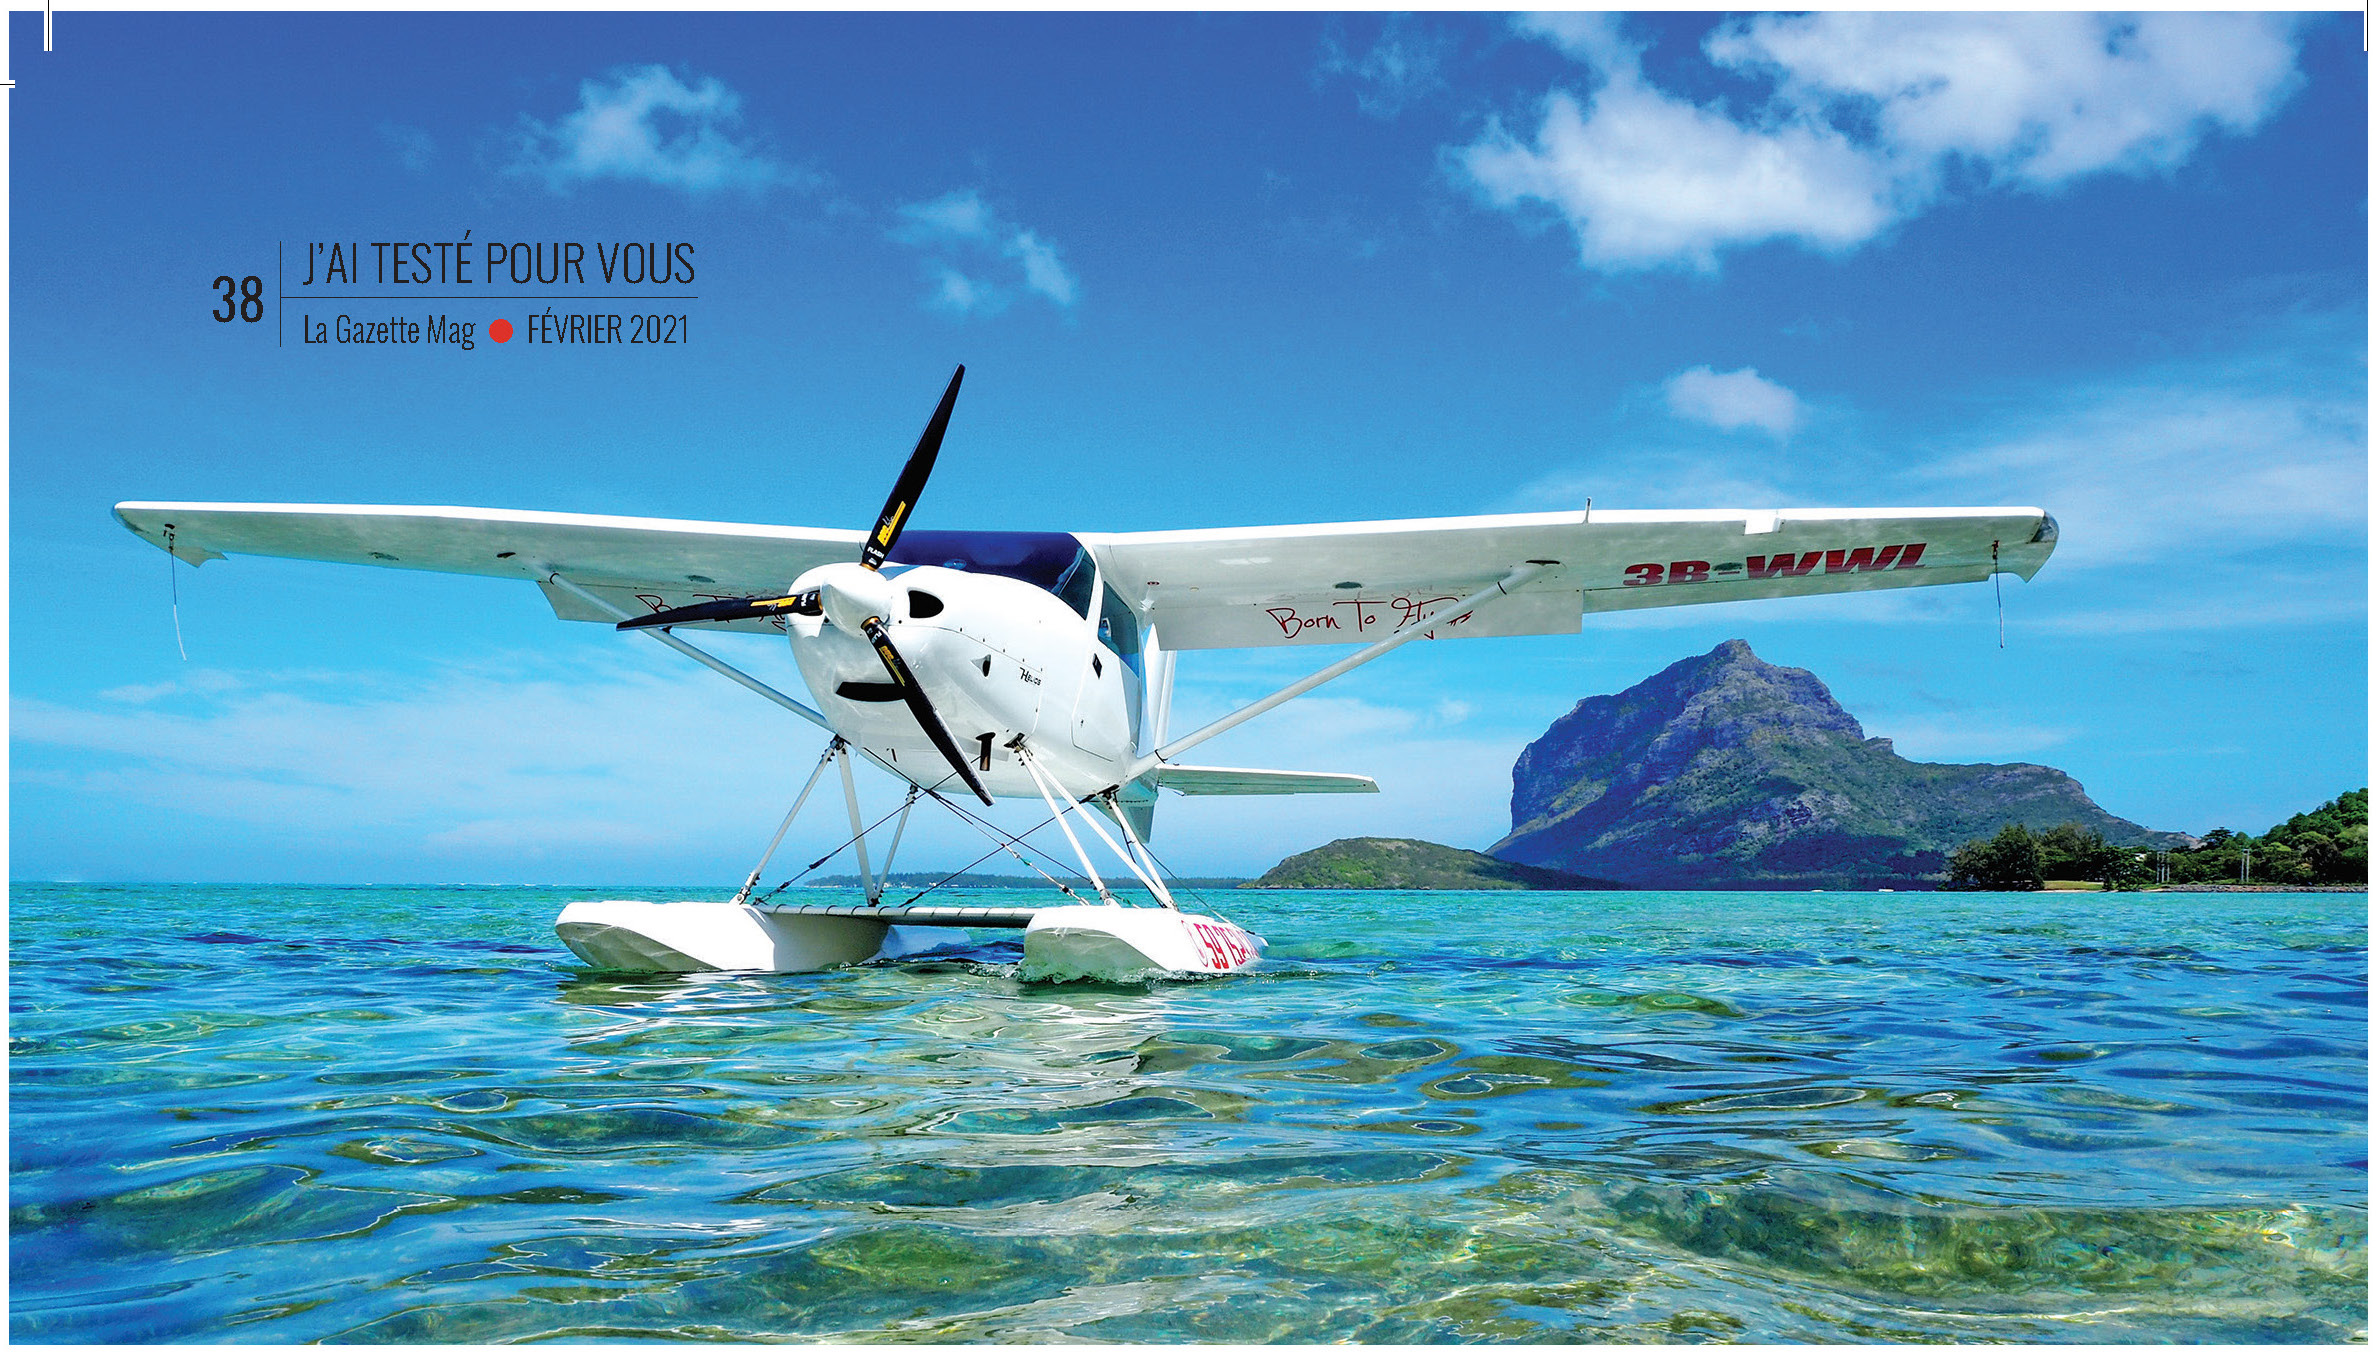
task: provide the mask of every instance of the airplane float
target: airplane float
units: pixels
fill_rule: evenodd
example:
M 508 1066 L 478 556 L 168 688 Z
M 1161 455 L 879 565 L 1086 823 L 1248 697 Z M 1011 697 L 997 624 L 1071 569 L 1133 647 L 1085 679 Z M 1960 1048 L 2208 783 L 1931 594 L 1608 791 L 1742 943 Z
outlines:
M 574 902 L 555 927 L 574 954 L 597 968 L 646 971 L 811 971 L 903 952 L 926 926 L 1023 928 L 1025 979 L 1233 974 L 1256 966 L 1265 941 L 1225 919 L 1182 910 L 1148 845 L 1159 790 L 1202 797 L 1376 790 L 1363 776 L 1183 764 L 1192 748 L 1411 641 L 1580 632 L 1584 616 L 1615 610 L 1983 581 L 2002 571 L 2030 579 L 2055 548 L 2056 522 L 2039 508 L 1609 510 L 1137 533 L 909 530 L 964 378 L 958 367 L 870 532 L 453 507 L 124 502 L 114 512 L 131 531 L 191 565 L 238 553 L 532 581 L 561 619 L 610 623 L 675 648 L 831 734 L 760 864 L 728 902 Z M 887 899 L 889 869 L 909 812 L 923 798 L 941 804 L 1047 877 L 1066 900 L 1039 907 Z M 1361 643 L 1360 648 L 1296 682 L 1180 737 L 1167 733 L 1175 657 L 1184 650 Z M 774 903 L 756 890 L 770 859 L 830 766 L 838 768 L 864 899 L 850 903 Z M 676 636 L 681 628 L 783 633 L 813 707 Z M 1072 850 L 1089 895 L 1033 866 L 1024 843 L 967 808 L 999 798 L 1040 800 Z M 864 819 L 851 772 L 855 756 L 908 785 L 879 875 L 866 840 L 894 816 Z M 1119 899 L 1084 849 L 1086 833 L 1145 889 L 1150 906 Z

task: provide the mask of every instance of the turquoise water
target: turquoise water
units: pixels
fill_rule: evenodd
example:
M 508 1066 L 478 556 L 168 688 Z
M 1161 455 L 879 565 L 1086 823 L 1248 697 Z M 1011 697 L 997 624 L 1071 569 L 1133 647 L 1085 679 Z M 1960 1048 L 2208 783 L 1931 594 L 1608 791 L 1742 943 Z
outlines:
M 548 929 L 563 902 L 659 890 L 16 885 L 11 899 L 11 1339 L 24 1342 L 592 1339 L 1518 1341 L 1742 1340 L 2348 1341 L 2367 1334 L 2366 898 L 2358 895 L 1204 894 L 1273 945 L 1256 976 L 1125 988 L 1019 986 L 1016 937 L 987 933 L 962 952 L 809 976 L 628 977 L 584 972 Z

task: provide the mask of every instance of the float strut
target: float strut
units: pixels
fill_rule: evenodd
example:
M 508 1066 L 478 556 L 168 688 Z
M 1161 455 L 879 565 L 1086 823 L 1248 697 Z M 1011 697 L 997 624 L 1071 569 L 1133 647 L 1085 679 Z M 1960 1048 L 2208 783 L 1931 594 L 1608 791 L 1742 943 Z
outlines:
M 1142 859 L 1134 861 L 1129 855 L 1125 856 L 1126 861 L 1163 906 L 1176 912 L 1180 909 L 1161 880 L 1160 873 L 1154 865 L 1153 858 L 1131 829 L 1129 822 L 1120 809 L 1114 794 L 1110 791 L 1102 797 L 1101 802 L 1122 833 L 1126 843 Z
M 880 892 L 872 871 L 864 838 L 865 828 L 857 798 L 852 763 L 846 752 L 846 745 L 838 739 L 834 745 L 834 753 L 839 759 L 842 781 L 853 832 L 853 842 L 868 906 L 873 908 L 880 900 Z
M 1051 809 L 1054 819 L 1067 840 L 1102 901 L 1109 906 L 1119 906 L 1087 855 L 1065 816 L 1065 810 L 1027 753 L 1023 738 L 1020 733 L 1009 745 Z M 1065 801 L 1072 802 L 1068 793 Z M 1059 785 L 1057 793 L 1063 793 Z
M 833 760 L 837 750 L 842 744 L 842 738 L 836 737 L 830 742 L 785 816 L 761 859 L 732 901 L 737 904 L 747 903 L 752 892 L 799 812 L 820 778 L 827 763 Z

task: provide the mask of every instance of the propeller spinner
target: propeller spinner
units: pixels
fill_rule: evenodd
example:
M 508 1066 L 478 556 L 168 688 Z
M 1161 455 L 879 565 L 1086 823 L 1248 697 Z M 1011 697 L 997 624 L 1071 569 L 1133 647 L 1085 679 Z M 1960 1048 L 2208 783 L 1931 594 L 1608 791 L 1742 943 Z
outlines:
M 879 573 L 907 523 L 933 469 L 965 372 L 960 364 L 899 477 L 862 549 L 857 565 L 870 573 Z M 880 608 L 867 608 L 855 623 L 883 664 L 916 721 L 957 774 L 986 805 L 993 803 L 892 641 Z M 708 601 L 621 621 L 618 630 L 665 628 L 682 623 L 727 621 L 790 614 L 827 614 L 829 621 L 847 628 L 851 621 L 836 619 L 826 608 L 822 589 L 789 595 Z M 839 595 L 870 598 L 877 592 L 854 590 Z

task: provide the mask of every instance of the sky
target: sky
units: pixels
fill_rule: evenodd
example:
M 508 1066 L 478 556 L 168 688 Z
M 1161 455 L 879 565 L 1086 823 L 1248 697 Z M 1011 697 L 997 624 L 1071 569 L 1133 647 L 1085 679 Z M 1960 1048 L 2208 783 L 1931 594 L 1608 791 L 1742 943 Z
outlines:
M 1559 636 L 1408 647 L 1199 749 L 1199 762 L 1370 773 L 1379 795 L 1162 800 L 1154 849 L 1181 874 L 1247 874 L 1339 836 L 1400 834 L 1482 849 L 1508 831 L 1511 762 L 1566 710 L 1738 636 L 1770 663 L 1812 669 L 1867 729 L 1920 761 L 2038 762 L 2067 770 L 2109 811 L 2161 830 L 2258 830 L 2367 781 L 2367 100 L 2359 23 L 2345 15 L 212 15 L 64 13 L 45 55 L 36 13 L 10 16 L 10 870 L 14 879 L 735 884 L 818 754 L 817 731 L 660 648 L 567 622 L 517 583 L 245 558 L 177 568 L 112 521 L 119 499 L 478 505 L 863 529 L 956 363 L 969 375 L 918 526 L 1118 531 L 1606 507 L 2042 505 L 2061 522 L 2059 551 L 2029 584 L 1992 586 L 1626 612 Z M 490 344 L 484 324 L 521 308 L 479 277 L 450 300 L 327 302 L 297 286 L 308 242 L 465 241 L 690 244 L 681 345 Z M 1184 654 L 1174 731 L 1217 717 L 1337 655 L 1311 648 Z M 445 307 L 480 327 L 474 347 L 302 344 L 299 316 L 421 317 Z M 919 817 L 901 864 L 952 869 L 989 847 L 968 830 Z M 718 653 L 799 694 L 791 657 L 766 639 L 710 635 Z M 262 321 L 214 320 L 223 276 L 260 279 Z

